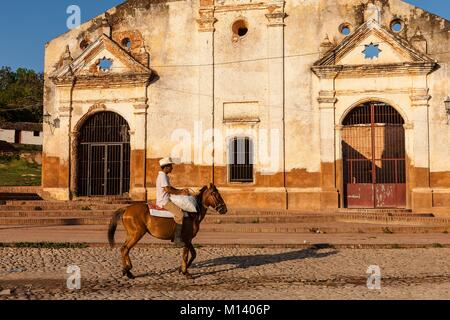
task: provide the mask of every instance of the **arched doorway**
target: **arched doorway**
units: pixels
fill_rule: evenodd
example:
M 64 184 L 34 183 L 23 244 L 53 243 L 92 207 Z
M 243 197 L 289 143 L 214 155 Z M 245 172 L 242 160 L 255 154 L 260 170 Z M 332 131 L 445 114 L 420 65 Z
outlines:
M 124 118 L 113 112 L 99 112 L 87 119 L 79 131 L 79 135 L 77 153 L 77 196 L 115 196 L 122 195 L 129 192 L 130 188 L 130 143 L 129 126 Z
M 344 200 L 346 208 L 406 208 L 406 189 L 405 144 L 404 119 L 392 106 L 381 102 L 366 102 L 352 109 L 343 121 L 342 143 L 343 159 L 344 193 Z

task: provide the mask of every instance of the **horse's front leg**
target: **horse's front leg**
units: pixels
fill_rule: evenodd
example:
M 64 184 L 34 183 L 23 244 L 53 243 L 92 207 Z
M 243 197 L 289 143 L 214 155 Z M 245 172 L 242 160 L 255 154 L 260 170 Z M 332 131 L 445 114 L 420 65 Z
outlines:
M 189 251 L 189 246 L 187 243 L 183 249 L 182 261 L 182 265 L 180 269 L 181 273 L 187 277 L 188 278 L 192 278 L 188 271 L 188 265 Z
M 189 244 L 189 249 L 191 256 L 187 265 L 187 268 L 190 268 L 195 259 L 196 259 L 197 255 L 196 251 L 192 243 Z

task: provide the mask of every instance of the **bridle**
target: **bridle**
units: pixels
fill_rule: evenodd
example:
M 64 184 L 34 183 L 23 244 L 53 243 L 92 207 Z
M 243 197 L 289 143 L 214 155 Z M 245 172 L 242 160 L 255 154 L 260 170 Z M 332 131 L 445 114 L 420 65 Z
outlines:
M 225 204 L 223 202 L 221 203 L 220 204 L 217 196 L 218 192 L 216 190 L 212 190 L 208 196 L 208 197 L 212 197 L 213 199 L 214 200 L 212 205 L 211 206 L 214 210 L 220 213 L 225 208 Z M 202 200 L 202 204 L 205 209 L 208 209 L 208 207 L 204 205 L 203 201 Z

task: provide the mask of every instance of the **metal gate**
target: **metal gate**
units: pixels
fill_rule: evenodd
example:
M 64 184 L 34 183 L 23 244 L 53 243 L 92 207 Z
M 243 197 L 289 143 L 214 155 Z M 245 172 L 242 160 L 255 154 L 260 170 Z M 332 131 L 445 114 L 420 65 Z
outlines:
M 109 196 L 122 195 L 129 192 L 130 186 L 130 142 L 129 127 L 126 121 L 118 114 L 111 112 L 102 112 L 96 114 L 89 118 L 80 130 L 78 150 L 78 196 Z
M 406 182 L 404 121 L 401 115 L 392 107 L 384 103 L 376 102 L 369 102 L 354 108 L 346 117 L 343 124 L 342 142 L 343 158 L 345 203 L 347 208 L 404 208 L 406 204 Z

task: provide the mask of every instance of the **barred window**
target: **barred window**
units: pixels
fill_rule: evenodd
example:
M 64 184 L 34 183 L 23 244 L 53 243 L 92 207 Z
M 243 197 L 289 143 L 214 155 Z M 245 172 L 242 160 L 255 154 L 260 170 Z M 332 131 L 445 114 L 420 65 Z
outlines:
M 244 137 L 246 138 L 235 138 L 230 142 L 229 149 L 229 168 L 230 182 L 243 182 L 250 183 L 254 181 L 253 171 L 254 157 L 253 143 L 250 138 Z

